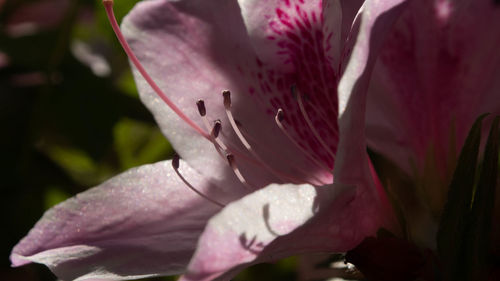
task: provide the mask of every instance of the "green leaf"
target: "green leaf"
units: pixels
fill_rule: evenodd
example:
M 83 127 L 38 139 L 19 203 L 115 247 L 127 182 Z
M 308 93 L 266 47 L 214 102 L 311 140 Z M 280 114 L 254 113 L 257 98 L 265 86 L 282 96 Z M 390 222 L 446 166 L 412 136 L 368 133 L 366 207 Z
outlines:
M 60 167 L 76 182 L 86 186 L 93 186 L 112 176 L 115 172 L 111 168 L 106 166 L 106 164 L 97 162 L 92 159 L 89 154 L 79 148 L 54 144 L 50 144 L 40 148 L 50 159 Z
M 444 267 L 453 270 L 457 268 L 459 254 L 464 241 L 463 240 L 466 224 L 465 220 L 469 213 L 473 195 L 473 189 L 474 185 L 480 144 L 482 121 L 486 115 L 486 113 L 478 118 L 471 128 L 459 157 L 456 169 L 455 169 L 449 189 L 447 201 L 444 207 L 439 226 L 437 236 L 437 243 L 438 253 L 443 262 Z M 445 271 L 445 276 L 450 276 L 454 274 Z
M 137 98 L 138 99 L 139 97 L 137 89 L 133 75 L 131 70 L 129 69 L 125 71 L 124 71 L 117 81 L 117 87 L 122 90 L 122 92 L 126 94 L 131 97 Z
M 500 140 L 499 127 L 500 116 L 494 119 L 490 132 L 486 146 L 479 180 L 474 195 L 472 207 L 468 221 L 464 247 L 464 257 L 463 265 L 467 273 L 468 280 L 485 280 L 484 276 L 481 276 L 484 272 L 487 265 L 490 242 L 491 227 L 498 173 L 499 149 Z
M 171 157 L 173 150 L 171 146 L 156 126 L 137 121 L 132 119 L 125 118 L 119 121 L 114 129 L 115 149 L 122 169 L 128 169 L 132 167 L 155 162 Z
M 44 207 L 46 210 L 67 199 L 70 197 L 70 194 L 66 193 L 63 189 L 57 186 L 49 186 L 47 190 L 44 193 Z

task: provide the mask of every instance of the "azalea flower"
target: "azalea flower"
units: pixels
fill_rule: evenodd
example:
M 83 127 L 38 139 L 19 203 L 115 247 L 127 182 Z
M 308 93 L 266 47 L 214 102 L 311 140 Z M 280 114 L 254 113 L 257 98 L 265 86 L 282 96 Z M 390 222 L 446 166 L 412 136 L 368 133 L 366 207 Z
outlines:
M 495 22 L 491 1 L 480 1 L 470 6 L 443 1 L 287 1 L 178 1 L 154 0 L 139 3 L 124 20 L 122 28 L 131 50 L 124 46 L 134 66 L 141 99 L 153 113 L 160 127 L 182 158 L 132 169 L 49 210 L 25 238 L 14 248 L 11 259 L 14 266 L 35 262 L 47 264 L 61 279 L 124 279 L 184 273 L 183 280 L 229 279 L 248 265 L 306 252 L 343 252 L 353 248 L 381 227 L 397 228 L 388 201 L 366 153 L 367 143 L 398 165 L 404 173 L 417 176 L 425 174 L 427 151 L 440 160 L 445 147 L 445 127 L 456 120 L 456 148 L 460 147 L 472 122 L 483 109 L 478 97 L 474 111 L 459 99 L 470 95 L 466 90 L 491 81 L 499 62 L 491 59 L 486 75 L 474 80 L 469 77 L 488 57 L 478 57 L 472 66 L 467 56 L 494 50 L 497 41 L 482 45 L 488 33 L 473 33 L 475 29 Z M 440 35 L 463 39 L 457 42 L 469 42 L 471 35 L 478 43 L 454 53 L 457 65 L 436 62 L 434 69 L 421 61 L 422 53 L 426 63 L 440 57 L 433 44 L 442 44 L 441 36 L 428 41 L 415 36 L 429 33 L 426 27 Z M 455 102 L 463 104 L 451 118 L 424 118 L 414 99 L 424 95 L 429 116 L 450 111 L 445 102 L 455 98 L 452 93 L 458 93 Z M 465 15 L 465 11 L 474 11 L 464 33 L 448 32 Z M 417 16 L 428 10 L 435 20 L 422 24 Z M 442 96 L 440 75 L 442 66 L 448 67 Z M 404 122 L 422 125 L 416 132 Z M 445 173 L 452 164 L 446 163 L 439 173 Z M 443 123 L 426 131 L 437 119 Z
M 435 249 L 435 237 L 440 217 L 447 198 L 450 180 L 456 165 L 458 154 L 474 121 L 482 114 L 490 112 L 492 116 L 500 114 L 500 52 L 500 31 L 490 28 L 500 26 L 500 6 L 494 1 L 448 1 L 431 0 L 411 2 L 389 34 L 383 46 L 376 64 L 367 97 L 367 110 L 366 129 L 368 146 L 392 162 L 392 166 L 400 170 L 404 180 L 397 183 L 393 176 L 389 191 L 399 201 L 399 205 L 407 218 L 409 231 L 414 241 L 419 245 Z M 499 246 L 500 229 L 494 223 L 496 250 Z

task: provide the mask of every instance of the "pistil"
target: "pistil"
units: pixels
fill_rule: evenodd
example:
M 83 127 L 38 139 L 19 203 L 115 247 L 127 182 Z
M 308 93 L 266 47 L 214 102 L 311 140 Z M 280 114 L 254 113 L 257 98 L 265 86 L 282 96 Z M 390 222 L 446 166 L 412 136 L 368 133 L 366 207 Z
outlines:
M 198 125 L 182 112 L 167 96 L 154 81 L 144 68 L 133 52 L 123 35 L 116 20 L 113 9 L 114 0 L 103 0 L 103 4 L 105 8 L 108 19 L 119 41 L 130 60 L 141 74 L 147 82 L 161 99 L 184 121 L 196 131 L 201 135 L 207 139 L 209 139 L 209 137 Z

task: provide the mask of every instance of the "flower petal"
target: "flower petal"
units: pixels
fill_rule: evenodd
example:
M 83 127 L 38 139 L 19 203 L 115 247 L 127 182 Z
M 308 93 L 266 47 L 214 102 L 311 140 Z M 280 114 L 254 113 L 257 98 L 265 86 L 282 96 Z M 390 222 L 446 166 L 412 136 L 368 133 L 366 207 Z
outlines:
M 198 247 L 185 275 L 181 280 L 187 281 L 216 280 L 228 280 L 245 267 L 257 263 L 276 260 L 290 255 L 309 252 L 345 251 L 353 247 L 368 235 L 373 235 L 380 224 L 380 212 L 369 192 L 360 192 L 351 186 L 313 187 L 309 185 L 279 185 L 273 184 L 232 203 L 211 219 L 199 241 Z
M 491 27 L 500 25 L 500 7 L 491 0 L 456 1 L 426 0 L 413 2 L 399 20 L 385 43 L 376 67 L 367 110 L 367 130 L 370 146 L 393 161 L 406 172 L 413 176 L 415 172 L 422 173 L 427 160 L 437 164 L 435 168 L 442 176 L 450 171 L 455 165 L 454 161 L 474 120 L 480 115 L 487 112 L 500 113 L 499 109 L 500 89 L 498 83 L 498 75 L 500 71 L 500 31 Z
M 221 91 L 228 89 L 232 91 L 232 112 L 254 141 L 249 140 L 256 152 L 273 168 L 289 175 L 299 174 L 297 169 L 306 170 L 302 178 L 314 176 L 319 170 L 303 155 L 297 154 L 297 148 L 279 130 L 274 120 L 275 110 L 266 111 L 268 107 L 262 108 L 252 94 L 260 90 L 255 79 L 256 57 L 255 52 L 251 46 L 238 4 L 231 0 L 203 1 L 197 0 L 183 1 L 154 0 L 139 3 L 125 19 L 122 25 L 125 35 L 139 59 L 153 78 L 172 100 L 188 116 L 204 129 L 195 104 L 198 99 L 204 99 L 207 110 L 207 116 L 210 121 L 218 119 L 222 120 L 222 132 L 221 137 L 225 142 L 249 155 L 242 146 L 229 124 L 222 101 Z M 219 157 L 212 144 L 186 125 L 161 101 L 140 76 L 136 75 L 137 84 L 143 101 L 153 113 L 162 130 L 178 152 L 193 168 L 221 182 L 221 186 L 234 187 L 236 180 L 226 162 Z M 285 181 L 262 165 L 253 165 L 236 155 L 244 173 L 254 186 L 261 187 L 271 182 Z
M 338 136 L 337 125 L 334 118 L 337 114 L 337 103 L 336 92 L 340 55 L 340 30 L 341 12 L 339 6 L 322 7 L 322 1 L 304 1 L 296 0 L 284 1 L 240 0 L 240 4 L 243 17 L 251 42 L 257 55 L 256 80 L 257 87 L 254 94 L 266 107 L 267 111 L 276 112 L 280 107 L 286 115 L 285 123 L 287 128 L 305 151 L 332 169 Z M 305 110 L 301 110 L 299 97 L 303 99 Z M 327 18 L 322 14 L 324 7 L 328 11 Z M 296 89 L 295 94 L 289 89 Z
M 310 34 L 310 30 L 315 26 L 317 27 L 322 25 L 323 18 L 321 1 L 315 0 L 310 1 L 290 0 L 283 1 L 279 0 L 264 1 L 260 0 L 239 0 L 242 15 L 253 46 L 257 53 L 259 59 L 275 66 L 277 70 L 289 70 L 294 65 L 290 64 L 289 55 L 283 49 L 282 45 L 287 43 L 279 40 L 289 39 L 296 41 L 309 40 L 313 40 L 314 34 Z
M 359 26 L 351 55 L 345 71 L 339 84 L 338 90 L 339 98 L 339 124 L 340 138 L 335 170 L 336 181 L 345 184 L 358 184 L 361 180 L 370 185 L 371 180 L 365 180 L 371 178 L 366 152 L 365 115 L 367 91 L 372 71 L 377 57 L 386 36 L 395 21 L 403 10 L 405 0 L 378 1 L 366 1 L 358 16 L 360 20 Z M 362 169 L 359 168 L 360 163 L 364 163 Z
M 395 21 L 404 9 L 405 0 L 378 1 L 366 1 L 357 17 L 359 21 L 351 32 L 357 32 L 349 61 L 338 87 L 339 101 L 339 132 L 340 136 L 339 145 L 334 173 L 335 182 L 348 185 L 353 185 L 363 192 L 369 193 L 374 200 L 371 204 L 378 205 L 382 218 L 384 227 L 392 229 L 396 222 L 389 202 L 366 153 L 365 116 L 367 90 L 374 65 L 381 47 L 387 34 L 391 29 Z M 353 38 L 355 34 L 350 34 Z
M 173 275 L 183 271 L 195 248 L 196 242 L 209 217 L 221 208 L 203 199 L 187 188 L 172 168 L 170 160 L 132 169 L 98 186 L 80 194 L 50 209 L 22 241 L 12 250 L 11 259 L 13 266 L 19 266 L 30 262 L 45 263 L 60 278 L 64 280 L 110 279 L 114 280 L 156 275 Z M 187 180 L 201 191 L 215 199 L 224 200 L 218 189 L 182 161 L 179 170 Z
M 350 33 L 353 26 L 355 17 L 357 14 L 364 1 L 362 0 L 322 0 L 323 10 L 323 15 L 325 22 L 323 28 L 323 32 L 326 36 L 325 49 L 328 53 L 329 57 L 338 72 L 348 56 L 349 50 L 346 45 Z
M 138 3 L 124 19 L 122 25 L 122 29 L 124 34 L 139 60 L 159 86 L 178 107 L 182 109 L 185 114 L 202 128 L 204 128 L 196 106 L 197 100 L 204 99 L 207 106 L 207 113 L 210 119 L 216 119 L 214 113 L 223 113 L 222 101 L 220 91 L 228 88 L 227 79 L 213 60 L 214 56 L 212 48 L 214 33 L 220 19 L 214 14 L 210 5 L 188 1 L 172 3 L 168 1 L 143 1 Z M 138 72 L 134 71 L 141 99 L 152 112 L 161 129 L 177 151 L 193 168 L 222 182 L 237 183 L 236 178 L 228 176 L 229 170 L 227 163 L 221 160 L 210 142 L 196 132 L 179 118 L 156 94 Z M 228 17 L 236 15 L 237 7 L 227 2 L 217 6 L 222 10 L 226 10 Z M 225 53 L 230 54 L 223 44 L 218 44 L 219 50 L 214 50 L 219 54 Z M 230 17 L 224 20 L 231 21 Z

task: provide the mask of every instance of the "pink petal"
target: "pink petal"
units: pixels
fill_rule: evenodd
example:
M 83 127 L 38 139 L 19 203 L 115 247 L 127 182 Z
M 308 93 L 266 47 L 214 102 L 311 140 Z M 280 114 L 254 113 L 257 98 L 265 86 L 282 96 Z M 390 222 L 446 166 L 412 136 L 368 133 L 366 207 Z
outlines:
M 337 116 L 337 103 L 336 92 L 340 55 L 340 29 L 341 13 L 339 5 L 326 8 L 328 12 L 325 17 L 321 1 L 309 1 L 293 0 L 281 1 L 277 0 L 269 1 L 239 1 L 244 22 L 257 56 L 256 82 L 257 86 L 255 96 L 270 112 L 276 112 L 280 107 L 284 110 L 286 118 L 285 122 L 291 133 L 307 152 L 328 165 L 330 170 L 333 166 L 333 155 L 337 147 L 338 131 L 334 116 Z M 305 101 L 305 110 L 310 119 L 313 126 L 307 125 L 306 118 L 299 108 L 297 100 L 293 98 L 290 88 L 293 85 Z M 319 132 L 314 133 L 312 127 Z
M 291 0 L 273 0 L 269 1 L 255 0 L 239 0 L 242 15 L 252 43 L 259 59 L 274 66 L 278 70 L 290 70 L 293 65 L 287 62 L 289 55 L 283 51 L 281 44 L 287 44 L 279 40 L 289 40 L 298 41 L 307 40 L 310 35 L 313 41 L 314 33 L 310 30 L 321 29 L 323 18 L 321 1 L 315 0 L 311 1 Z
M 365 2 L 359 13 L 359 29 L 352 31 L 357 33 L 350 59 L 338 87 L 339 101 L 339 129 L 340 133 L 339 150 L 337 156 L 335 170 L 336 181 L 345 184 L 352 184 L 356 185 L 361 182 L 370 185 L 371 173 L 368 164 L 366 150 L 365 123 L 365 114 L 367 91 L 372 71 L 378 54 L 386 36 L 395 21 L 403 10 L 405 0 L 392 0 L 390 1 L 375 1 Z M 363 168 L 359 168 L 360 163 L 364 163 Z
M 368 104 L 367 126 L 370 146 L 393 161 L 408 173 L 422 172 L 426 158 L 433 157 L 441 177 L 455 165 L 448 160 L 454 157 L 461 147 L 467 133 L 475 119 L 481 114 L 487 112 L 500 113 L 500 86 L 498 82 L 500 71 L 500 31 L 495 27 L 500 26 L 500 9 L 491 0 L 459 1 L 426 0 L 413 2 L 398 21 L 395 28 L 389 36 L 377 64 Z
M 297 152 L 297 148 L 279 130 L 274 120 L 277 108 L 270 109 L 268 99 L 264 106 L 253 96 L 263 93 L 258 84 L 256 55 L 244 26 L 239 7 L 234 1 L 220 0 L 215 3 L 208 1 L 177 1 L 154 0 L 139 3 L 126 18 L 122 25 L 125 35 L 145 68 L 164 91 L 188 116 L 203 128 L 195 103 L 199 99 L 203 99 L 206 105 L 208 120 L 222 119 L 223 141 L 247 154 L 229 125 L 222 102 L 221 91 L 228 89 L 232 91 L 232 112 L 254 141 L 250 141 L 257 153 L 273 168 L 289 175 L 300 174 L 301 182 L 317 174 L 331 179 L 331 175 L 319 170 L 306 157 Z M 225 160 L 221 159 L 210 142 L 198 135 L 178 118 L 153 92 L 143 79 L 137 75 L 137 84 L 143 101 L 153 113 L 162 130 L 178 152 L 192 167 L 222 183 L 221 186 L 234 187 L 238 184 Z M 281 178 L 262 165 L 254 165 L 236 155 L 243 173 L 256 187 L 262 187 L 271 182 L 288 181 Z M 280 86 L 287 91 L 287 97 L 291 97 L 289 84 Z
M 326 41 L 325 50 L 327 50 L 329 57 L 336 69 L 339 71 L 338 67 L 342 65 L 347 57 L 350 50 L 347 48 L 346 44 L 354 22 L 355 17 L 364 1 L 362 0 L 322 0 L 323 10 L 323 16 L 325 23 L 323 26 L 323 32 L 325 35 Z
M 359 10 L 365 1 L 361 0 L 326 0 L 329 2 L 335 1 L 339 1 L 342 9 L 342 38 L 347 38 L 351 30 L 352 24 Z
M 29 233 L 12 251 L 11 260 L 15 267 L 31 262 L 44 263 L 62 280 L 86 280 L 90 278 L 115 280 L 157 275 L 173 275 L 183 271 L 196 246 L 196 242 L 209 217 L 221 208 L 203 199 L 187 188 L 172 169 L 170 160 L 132 169 L 98 186 L 80 194 L 58 205 L 46 212 L 42 218 Z M 225 200 L 220 190 L 183 162 L 179 168 L 183 176 L 193 185 L 203 192 L 218 200 Z
M 185 275 L 181 280 L 199 281 L 204 280 L 228 280 L 245 267 L 256 263 L 276 260 L 294 254 L 312 252 L 344 251 L 353 247 L 368 235 L 373 235 L 380 223 L 380 212 L 369 192 L 356 191 L 352 186 L 313 187 L 309 185 L 278 185 L 274 184 L 251 194 L 229 205 L 211 219 L 199 241 L 198 247 Z
M 366 151 L 365 120 L 365 114 L 367 90 L 374 65 L 381 47 L 387 34 L 391 29 L 394 23 L 406 6 L 404 0 L 393 0 L 391 1 L 375 1 L 365 2 L 358 15 L 356 25 L 350 36 L 355 39 L 348 63 L 339 85 L 338 91 L 339 95 L 339 127 L 340 135 L 339 146 L 334 173 L 336 183 L 356 186 L 360 190 L 369 194 L 374 200 L 371 204 L 378 206 L 385 227 L 392 228 L 395 223 L 391 208 L 384 191 L 369 161 Z

